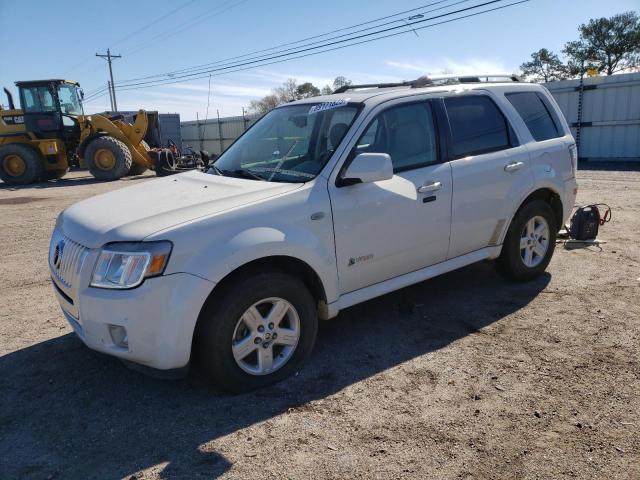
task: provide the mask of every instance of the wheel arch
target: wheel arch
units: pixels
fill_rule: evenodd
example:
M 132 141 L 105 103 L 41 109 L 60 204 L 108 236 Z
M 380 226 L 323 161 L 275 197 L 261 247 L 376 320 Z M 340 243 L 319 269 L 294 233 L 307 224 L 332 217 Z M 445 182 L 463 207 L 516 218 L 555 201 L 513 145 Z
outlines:
M 558 231 L 563 227 L 563 208 L 562 199 L 559 193 L 554 189 L 547 186 L 543 186 L 531 191 L 520 203 L 517 209 L 513 213 L 506 228 L 503 233 L 502 242 L 513 220 L 522 209 L 526 205 L 532 201 L 537 200 L 541 200 L 549 204 L 553 211 L 556 222 L 556 226 Z
M 296 257 L 284 255 L 272 255 L 251 260 L 238 266 L 226 274 L 214 287 L 207 301 L 224 293 L 227 287 L 239 278 L 259 272 L 267 270 L 284 272 L 302 280 L 303 282 L 317 302 L 327 302 L 327 295 L 323 283 L 319 274 L 306 262 Z
M 214 287 L 201 307 L 192 335 L 191 349 L 193 357 L 193 349 L 203 321 L 203 313 L 211 302 L 215 302 L 220 296 L 224 295 L 227 289 L 236 281 L 244 276 L 267 270 L 284 272 L 302 280 L 316 301 L 319 318 L 326 319 L 326 306 L 327 296 L 321 279 L 317 272 L 306 262 L 298 258 L 285 255 L 274 255 L 259 258 L 246 262 L 226 274 Z

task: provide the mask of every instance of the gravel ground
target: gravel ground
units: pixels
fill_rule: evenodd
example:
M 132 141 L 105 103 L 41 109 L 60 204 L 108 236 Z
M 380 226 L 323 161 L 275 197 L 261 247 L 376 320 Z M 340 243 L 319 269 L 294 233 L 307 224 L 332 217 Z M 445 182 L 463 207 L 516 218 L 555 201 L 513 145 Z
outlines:
M 480 263 L 346 310 L 336 319 L 321 324 L 316 350 L 309 365 L 296 377 L 263 391 L 239 396 L 221 394 L 195 374 L 178 381 L 157 380 L 126 369 L 118 360 L 87 350 L 72 333 L 57 306 L 49 282 L 46 261 L 49 236 L 59 211 L 79 199 L 149 179 L 140 176 L 111 183 L 96 183 L 84 172 L 71 173 L 64 181 L 16 189 L 0 185 L 0 479 L 213 478 L 261 478 L 560 479 L 640 479 L 639 392 L 640 288 L 640 172 L 580 171 L 579 202 L 608 202 L 614 209 L 613 221 L 601 231 L 602 247 L 568 249 L 559 244 L 547 274 L 528 284 L 512 284 L 497 276 L 489 263 Z

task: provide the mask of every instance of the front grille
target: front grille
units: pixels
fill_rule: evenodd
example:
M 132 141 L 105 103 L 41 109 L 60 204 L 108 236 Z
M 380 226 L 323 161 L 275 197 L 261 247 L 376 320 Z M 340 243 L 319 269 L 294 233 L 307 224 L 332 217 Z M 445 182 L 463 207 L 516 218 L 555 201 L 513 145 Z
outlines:
M 55 230 L 51 239 L 49 253 L 49 263 L 51 272 L 59 282 L 66 287 L 69 288 L 75 285 L 83 262 L 88 253 L 89 249 L 63 235 L 59 230 Z

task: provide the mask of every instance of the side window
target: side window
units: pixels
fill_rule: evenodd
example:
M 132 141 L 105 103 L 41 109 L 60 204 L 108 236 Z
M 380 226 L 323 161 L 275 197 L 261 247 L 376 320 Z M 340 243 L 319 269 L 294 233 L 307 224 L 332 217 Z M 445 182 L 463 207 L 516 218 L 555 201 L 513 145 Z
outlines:
M 431 105 L 427 101 L 392 107 L 379 114 L 370 124 L 355 146 L 355 153 L 370 152 L 390 154 L 395 173 L 432 164 L 438 162 L 436 132 Z
M 455 158 L 495 151 L 510 148 L 509 131 L 506 119 L 492 100 L 486 96 L 478 95 L 469 95 L 458 97 L 448 97 L 444 99 L 452 135 L 452 152 Z
M 558 127 L 554 121 L 548 107 L 540 96 L 535 92 L 519 92 L 517 93 L 507 93 L 506 97 L 520 115 L 527 126 L 533 138 L 538 142 L 562 136 Z

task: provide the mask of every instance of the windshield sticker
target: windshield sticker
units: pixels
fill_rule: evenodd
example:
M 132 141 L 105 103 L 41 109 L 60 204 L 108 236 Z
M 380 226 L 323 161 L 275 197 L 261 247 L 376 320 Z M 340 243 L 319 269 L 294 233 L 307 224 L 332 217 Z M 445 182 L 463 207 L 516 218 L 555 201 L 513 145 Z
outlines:
M 346 98 L 347 99 L 340 99 L 335 101 L 329 102 L 324 102 L 320 104 L 312 106 L 308 113 L 309 115 L 323 111 L 327 110 L 341 107 L 346 105 L 350 99 Z

